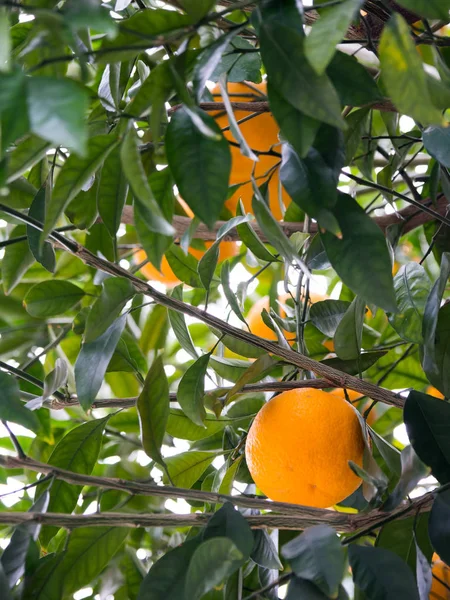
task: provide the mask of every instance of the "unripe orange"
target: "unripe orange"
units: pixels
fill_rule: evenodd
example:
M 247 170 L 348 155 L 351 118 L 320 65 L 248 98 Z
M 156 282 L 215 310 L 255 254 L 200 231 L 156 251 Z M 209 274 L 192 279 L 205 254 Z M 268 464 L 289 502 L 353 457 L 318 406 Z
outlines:
M 450 587 L 450 567 L 440 559 L 441 558 L 434 552 L 433 558 L 432 575 L 433 575 L 431 588 L 429 598 L 431 600 L 450 600 L 450 592 L 448 588 Z

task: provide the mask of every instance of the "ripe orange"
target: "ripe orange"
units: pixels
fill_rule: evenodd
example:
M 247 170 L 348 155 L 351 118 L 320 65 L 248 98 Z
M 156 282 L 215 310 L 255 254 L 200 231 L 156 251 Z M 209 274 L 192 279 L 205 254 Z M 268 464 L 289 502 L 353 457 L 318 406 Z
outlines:
M 434 553 L 432 561 L 433 562 L 432 571 L 433 576 L 432 580 L 432 584 L 429 597 L 430 600 L 449 600 L 450 596 L 450 592 L 446 586 L 450 586 L 450 567 L 439 558 L 438 554 Z
M 251 333 L 259 337 L 274 341 L 277 341 L 276 333 L 266 325 L 262 318 L 261 314 L 264 309 L 269 312 L 270 304 L 268 295 L 257 300 L 250 309 L 246 318 L 246 320 L 250 328 Z M 295 333 L 282 330 L 288 340 L 295 340 Z M 286 300 L 291 297 L 287 294 L 279 297 L 279 301 L 286 304 Z M 286 314 L 280 305 L 280 315 L 283 319 L 286 315 Z
M 239 146 L 230 145 L 232 160 L 232 166 L 229 185 L 244 183 L 231 198 L 227 199 L 226 206 L 234 215 L 240 197 L 247 212 L 252 212 L 252 205 L 253 189 L 250 179 L 255 165 L 254 176 L 258 185 L 262 184 L 268 177 L 262 177 L 278 164 L 281 160 L 278 156 L 258 155 L 260 161 L 256 162 L 242 155 Z M 280 153 L 280 146 L 272 148 L 279 143 L 279 128 L 271 113 L 261 113 L 239 125 L 241 131 L 248 144 L 253 150 L 262 151 L 274 150 Z M 232 102 L 247 102 L 255 100 L 260 101 L 265 100 L 266 88 L 266 82 L 260 84 L 232 83 L 228 84 L 228 93 Z M 278 165 L 269 181 L 269 187 L 270 207 L 276 219 L 281 220 L 283 215 L 279 200 L 279 167 Z M 228 115 L 223 115 L 216 118 L 218 125 L 222 128 L 229 127 Z M 247 111 L 234 111 L 237 122 L 251 114 Z M 220 88 L 217 84 L 212 90 L 215 101 L 220 102 L 221 98 Z M 282 201 L 287 206 L 290 202 L 290 198 L 283 188 L 282 193 Z M 223 133 L 227 139 L 236 143 L 235 139 L 228 129 Z M 258 98 L 258 91 L 262 94 Z M 255 97 L 248 97 L 253 93 Z
M 362 466 L 364 443 L 362 432 L 356 412 L 348 402 L 330 393 L 310 388 L 304 388 L 284 392 L 268 402 L 258 413 L 248 433 L 246 444 L 246 460 L 254 481 L 263 493 L 273 500 L 300 504 L 322 508 L 329 507 L 342 501 L 357 489 L 361 482 L 348 465 L 349 459 Z
M 169 264 L 165 256 L 163 256 L 161 264 L 161 272 L 149 262 L 140 269 L 141 272 L 148 280 L 161 282 L 170 288 L 181 282 L 174 273 Z M 222 242 L 219 247 L 219 263 L 238 254 L 239 249 L 235 242 Z M 188 252 L 199 260 L 204 254 L 206 250 L 190 247 Z M 135 255 L 135 261 L 138 264 L 146 260 L 147 256 L 144 250 L 139 250 Z M 205 247 L 208 248 L 214 243 L 211 241 L 205 243 Z
M 347 389 L 347 394 L 350 401 L 359 411 L 362 415 L 369 408 L 372 403 L 372 399 L 366 399 L 360 407 L 358 400 L 365 398 L 362 394 L 354 390 Z M 378 416 L 376 412 L 376 406 L 370 412 L 367 419 L 367 424 L 371 426 L 377 420 Z M 339 388 L 332 391 L 333 394 L 342 398 L 346 400 L 344 389 Z
M 433 386 L 428 386 L 426 390 L 426 394 L 433 396 L 440 399 L 444 399 L 444 397 L 442 393 Z

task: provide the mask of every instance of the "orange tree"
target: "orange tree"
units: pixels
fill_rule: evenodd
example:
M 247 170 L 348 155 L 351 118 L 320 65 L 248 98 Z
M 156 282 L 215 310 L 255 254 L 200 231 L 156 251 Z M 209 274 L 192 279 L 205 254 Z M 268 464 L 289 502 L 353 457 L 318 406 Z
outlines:
M 450 529 L 450 311 L 448 284 L 450 269 L 450 135 L 445 111 L 450 107 L 450 0 L 341 0 L 306 2 L 295 0 L 0 0 L 0 232 L 2 288 L 0 295 L 0 595 L 2 599 L 235 600 L 263 598 L 405 600 L 449 597 Z

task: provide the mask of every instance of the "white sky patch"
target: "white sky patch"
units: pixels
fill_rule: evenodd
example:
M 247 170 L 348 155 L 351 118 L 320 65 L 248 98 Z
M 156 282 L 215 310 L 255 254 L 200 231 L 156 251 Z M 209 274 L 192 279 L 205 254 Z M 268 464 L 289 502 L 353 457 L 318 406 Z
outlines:
M 126 270 L 128 270 L 130 266 L 130 264 L 128 260 L 126 259 L 121 259 L 119 262 L 120 267 L 121 267 Z
M 167 365 L 164 365 L 164 369 L 166 376 L 170 377 L 171 376 L 176 372 L 176 368 L 172 365 Z
M 402 423 L 401 425 L 397 426 L 394 430 L 394 436 L 401 444 L 405 445 L 409 445 L 410 442 L 407 433 L 405 425 Z
M 175 501 L 174 499 L 167 499 L 164 505 L 166 509 L 176 514 L 191 514 L 191 508 L 189 504 L 183 499 L 179 499 Z
M 410 131 L 415 128 L 415 123 L 413 119 L 405 115 L 402 115 L 399 120 L 399 128 L 402 133 L 405 133 Z
M 110 456 L 105 458 L 101 460 L 99 460 L 99 462 L 104 464 L 113 465 L 119 463 L 121 460 L 120 456 L 116 455 L 112 456 Z
M 217 469 L 219 469 L 225 464 L 225 460 L 224 456 L 218 456 L 213 460 L 212 465 Z
M 75 593 L 73 595 L 74 600 L 82 600 L 91 596 L 93 592 L 93 588 L 89 587 L 87 588 L 83 588 Z

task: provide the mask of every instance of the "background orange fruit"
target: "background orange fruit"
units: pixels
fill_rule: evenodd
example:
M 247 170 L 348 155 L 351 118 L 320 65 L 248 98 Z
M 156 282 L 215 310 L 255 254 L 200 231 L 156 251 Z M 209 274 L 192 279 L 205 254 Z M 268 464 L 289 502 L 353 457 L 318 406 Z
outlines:
M 426 394 L 433 396 L 437 398 L 442 399 L 444 398 L 443 394 L 433 386 L 428 386 L 426 390 Z
M 359 421 L 355 411 L 348 402 L 330 393 L 310 388 L 304 388 L 285 392 L 270 400 L 258 413 L 248 433 L 246 444 L 246 459 L 251 474 L 258 488 L 271 499 L 323 508 L 339 503 L 356 490 L 361 482 L 348 465 L 349 459 L 362 466 L 364 442 Z
M 266 325 L 262 318 L 262 312 L 265 308 L 267 312 L 269 312 L 270 306 L 269 296 L 264 296 L 255 302 L 250 309 L 246 318 L 248 324 L 251 332 L 255 335 L 270 340 L 277 341 L 277 335 L 271 328 Z M 296 338 L 295 333 L 282 330 L 288 340 L 292 340 Z M 291 297 L 287 294 L 286 294 L 279 297 L 279 301 L 283 304 Z M 286 314 L 281 305 L 279 308 L 279 313 L 282 318 L 286 318 Z
M 252 205 L 253 189 L 250 179 L 255 165 L 254 175 L 259 186 L 268 177 L 258 178 L 264 175 L 282 160 L 278 156 L 260 155 L 257 163 L 242 155 L 239 146 L 230 146 L 232 161 L 232 166 L 229 184 L 234 185 L 240 183 L 244 183 L 231 198 L 227 199 L 226 206 L 234 215 L 240 197 L 241 198 L 246 211 L 252 213 Z M 248 144 L 253 150 L 268 151 L 280 142 L 278 135 L 279 128 L 271 113 L 261 113 L 239 125 L 240 129 Z M 227 88 L 231 101 L 247 102 L 255 100 L 265 100 L 266 88 L 266 82 L 260 84 L 230 83 Z M 270 207 L 276 219 L 281 220 L 284 215 L 279 202 L 279 165 L 270 179 L 269 186 Z M 217 116 L 216 121 L 221 128 L 229 127 L 228 115 Z M 220 102 L 221 98 L 220 88 L 217 84 L 211 91 L 215 101 Z M 234 111 L 237 122 L 252 113 L 244 111 Z M 290 203 L 290 199 L 285 190 L 282 188 L 282 199 L 285 206 Z M 236 142 L 231 132 L 227 130 L 223 133 L 227 139 Z M 280 152 L 279 144 L 274 150 Z M 257 98 L 249 97 L 253 92 Z
M 440 559 L 436 552 L 433 556 L 432 574 L 434 575 L 432 579 L 432 584 L 429 597 L 430 600 L 449 600 L 450 596 L 450 592 L 446 585 L 450 587 L 450 567 Z
M 169 264 L 164 255 L 161 262 L 161 272 L 149 262 L 140 269 L 145 278 L 152 281 L 158 281 L 163 283 L 170 287 L 176 285 L 181 282 L 174 273 Z M 219 247 L 219 263 L 238 254 L 239 248 L 235 242 L 222 242 Z M 189 247 L 189 253 L 199 260 L 205 253 L 207 248 L 209 248 L 213 243 L 213 241 L 205 242 L 206 250 Z M 148 258 L 144 250 L 139 250 L 135 255 L 135 260 L 137 264 L 142 262 Z
M 357 408 L 362 415 L 369 408 L 373 401 L 369 398 L 365 398 L 365 399 L 361 406 L 360 406 L 358 401 L 364 398 L 363 394 L 354 390 L 347 389 L 346 391 L 348 396 L 348 398 L 355 408 Z M 370 412 L 367 418 L 367 422 L 369 426 L 372 426 L 375 421 L 377 420 L 378 416 L 376 412 L 376 406 Z M 344 389 L 338 388 L 332 391 L 333 394 L 338 396 L 346 400 Z

